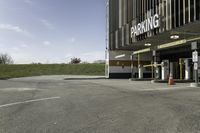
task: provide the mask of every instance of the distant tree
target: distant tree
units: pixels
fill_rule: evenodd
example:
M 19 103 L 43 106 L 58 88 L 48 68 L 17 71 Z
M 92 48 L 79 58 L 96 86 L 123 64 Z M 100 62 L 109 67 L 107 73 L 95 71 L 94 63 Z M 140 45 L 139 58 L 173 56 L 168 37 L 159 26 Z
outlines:
M 39 65 L 43 63 L 37 62 L 33 62 L 30 64 Z
M 101 64 L 105 64 L 105 60 L 97 60 L 92 63 Z
M 69 63 L 74 64 L 80 64 L 81 63 L 81 59 L 79 58 L 73 57 L 75 58 L 71 58 L 71 62 Z
M 0 64 L 13 64 L 14 62 L 11 56 L 6 53 L 1 53 L 0 56 Z

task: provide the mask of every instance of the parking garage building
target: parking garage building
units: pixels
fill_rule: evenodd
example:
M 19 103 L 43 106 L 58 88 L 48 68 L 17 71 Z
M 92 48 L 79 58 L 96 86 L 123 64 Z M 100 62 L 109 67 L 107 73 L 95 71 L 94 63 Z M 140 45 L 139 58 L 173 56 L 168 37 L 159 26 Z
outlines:
M 127 78 L 154 79 L 167 80 L 171 73 L 175 79 L 186 80 L 194 80 L 194 64 L 192 57 L 194 51 L 200 52 L 200 0 L 107 0 L 107 32 L 106 63 L 106 73 L 108 78 Z

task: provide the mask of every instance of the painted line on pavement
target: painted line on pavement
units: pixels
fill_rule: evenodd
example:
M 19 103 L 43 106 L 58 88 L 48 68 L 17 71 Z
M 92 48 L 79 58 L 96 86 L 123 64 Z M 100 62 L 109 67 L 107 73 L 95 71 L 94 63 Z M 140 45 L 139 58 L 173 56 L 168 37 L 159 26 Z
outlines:
M 23 104 L 36 102 L 49 100 L 60 99 L 60 97 L 50 97 L 48 98 L 43 98 L 39 99 L 29 100 L 21 102 L 10 103 L 8 104 L 0 105 L 0 108 L 6 107 L 10 107 L 11 106 Z
M 190 86 L 180 86 L 178 87 L 170 87 L 162 88 L 148 89 L 142 89 L 139 91 L 161 91 L 164 90 L 162 91 L 166 90 L 170 90 L 183 89 L 181 88 L 186 89 L 190 88 Z

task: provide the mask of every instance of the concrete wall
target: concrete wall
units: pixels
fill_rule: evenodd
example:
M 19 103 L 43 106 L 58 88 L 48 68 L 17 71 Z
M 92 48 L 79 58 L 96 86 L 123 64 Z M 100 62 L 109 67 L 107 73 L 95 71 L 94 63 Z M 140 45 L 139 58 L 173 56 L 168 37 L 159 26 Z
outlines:
M 131 76 L 131 71 L 132 73 L 131 66 L 131 57 L 130 57 L 133 52 L 131 51 L 107 51 L 106 64 L 106 69 L 107 77 L 110 78 L 130 78 Z M 146 64 L 150 64 L 152 58 L 150 53 L 145 53 L 147 54 L 141 54 L 140 57 L 140 62 L 142 65 Z M 137 75 L 138 71 L 138 55 L 134 56 L 133 66 L 134 75 Z M 144 69 L 144 73 L 150 73 L 151 71 L 147 69 Z M 117 58 L 120 55 L 124 55 L 123 57 Z

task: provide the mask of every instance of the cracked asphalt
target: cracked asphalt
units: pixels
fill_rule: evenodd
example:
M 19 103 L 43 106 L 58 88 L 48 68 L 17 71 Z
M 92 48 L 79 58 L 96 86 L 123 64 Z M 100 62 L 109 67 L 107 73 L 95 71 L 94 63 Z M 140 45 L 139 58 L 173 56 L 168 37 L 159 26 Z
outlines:
M 70 76 L 63 75 L 59 76 L 47 76 L 20 78 L 0 81 L 0 133 L 200 133 L 200 88 L 190 88 L 188 83 L 182 84 L 177 84 L 174 86 L 169 86 L 163 83 L 156 84 L 152 84 L 148 81 L 131 81 L 119 79 L 115 79 L 109 80 L 102 77 L 94 76 Z

